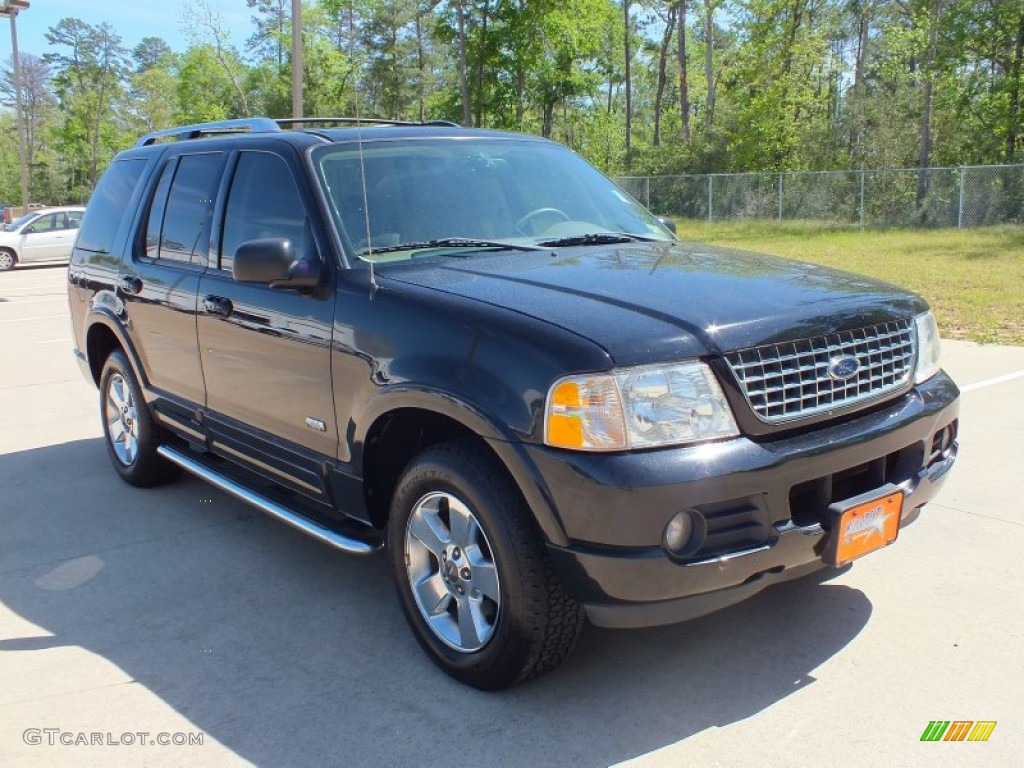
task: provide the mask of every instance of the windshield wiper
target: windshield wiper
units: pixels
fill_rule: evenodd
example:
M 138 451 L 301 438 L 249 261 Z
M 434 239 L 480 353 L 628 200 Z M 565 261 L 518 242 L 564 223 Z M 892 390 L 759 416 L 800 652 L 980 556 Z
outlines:
M 410 250 L 422 250 L 434 248 L 456 247 L 461 248 L 500 248 L 509 250 L 528 251 L 542 251 L 547 249 L 541 246 L 470 238 L 448 237 L 431 240 L 412 242 L 361 250 L 358 255 L 363 256 Z
M 537 242 L 538 245 L 550 247 L 561 247 L 581 245 L 599 245 L 635 242 L 655 242 L 657 238 L 629 233 L 607 232 L 600 232 L 568 236 Z

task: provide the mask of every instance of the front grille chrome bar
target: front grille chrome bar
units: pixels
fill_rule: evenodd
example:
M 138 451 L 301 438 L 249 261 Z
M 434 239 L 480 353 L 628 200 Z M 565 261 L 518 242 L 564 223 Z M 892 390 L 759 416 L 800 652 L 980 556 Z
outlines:
M 872 326 L 807 339 L 760 346 L 727 354 L 726 359 L 751 409 L 762 422 L 773 424 L 794 421 L 832 410 L 870 401 L 899 391 L 909 384 L 915 361 L 915 336 L 912 320 L 896 320 Z M 834 361 L 853 357 L 858 363 L 855 373 L 844 379 L 833 374 Z

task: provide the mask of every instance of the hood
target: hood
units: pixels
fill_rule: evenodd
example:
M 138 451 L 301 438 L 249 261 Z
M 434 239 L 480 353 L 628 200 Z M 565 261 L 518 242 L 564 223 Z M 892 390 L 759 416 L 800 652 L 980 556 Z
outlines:
M 481 301 L 542 319 L 593 341 L 605 349 L 618 366 L 623 366 L 718 354 L 767 343 L 801 339 L 913 316 L 927 309 L 926 303 L 914 294 L 874 279 L 786 259 L 693 243 L 668 242 L 564 248 L 551 252 L 487 253 L 392 265 L 378 270 L 381 277 Z

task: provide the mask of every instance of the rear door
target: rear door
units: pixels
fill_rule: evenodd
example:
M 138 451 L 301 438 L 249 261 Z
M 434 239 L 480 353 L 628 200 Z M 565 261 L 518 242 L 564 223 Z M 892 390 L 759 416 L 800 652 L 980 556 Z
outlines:
M 282 142 L 271 142 L 272 150 L 239 151 L 225 202 L 218 261 L 200 278 L 198 332 L 206 388 L 207 422 L 216 452 L 273 475 L 286 484 L 317 499 L 325 493 L 321 468 L 324 457 L 336 457 L 338 438 L 331 383 L 330 352 L 334 309 L 333 274 L 325 262 L 321 288 L 311 292 L 272 289 L 266 285 L 235 282 L 231 270 L 234 253 L 243 242 L 266 238 L 288 238 L 304 257 L 323 261 L 311 224 L 310 211 L 316 210 L 294 148 Z
M 206 397 L 199 357 L 196 329 L 197 292 L 200 277 L 207 268 L 210 232 L 214 201 L 226 161 L 225 152 L 197 152 L 173 155 L 165 161 L 151 190 L 147 213 L 134 244 L 132 259 L 126 263 L 119 280 L 118 294 L 124 303 L 129 322 L 126 327 L 142 362 L 150 386 L 162 392 L 201 406 Z

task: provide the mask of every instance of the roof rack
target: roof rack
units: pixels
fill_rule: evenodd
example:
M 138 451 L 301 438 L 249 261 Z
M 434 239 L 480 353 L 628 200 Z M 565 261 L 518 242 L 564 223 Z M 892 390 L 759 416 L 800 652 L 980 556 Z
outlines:
M 235 119 L 189 125 L 166 129 L 149 133 L 138 140 L 135 146 L 140 147 L 154 144 L 159 138 L 172 137 L 179 141 L 201 138 L 202 136 L 248 132 L 255 133 L 272 133 L 281 131 L 281 127 L 272 119 L 260 117 L 252 118 Z
M 333 117 L 320 117 L 277 119 L 262 117 L 254 117 L 210 122 L 177 127 L 151 132 L 142 137 L 134 145 L 140 147 L 152 145 L 162 138 L 172 137 L 177 141 L 197 139 L 206 136 L 243 133 L 276 133 L 292 125 L 315 124 L 364 124 L 397 126 L 458 127 L 454 122 L 440 120 L 419 122 L 373 118 Z
M 316 118 L 298 118 L 278 119 L 274 121 L 281 126 L 289 126 L 295 124 L 320 123 L 353 124 L 389 125 L 395 126 L 459 127 L 457 123 L 441 120 L 419 122 L 376 118 L 334 117 L 318 117 Z

